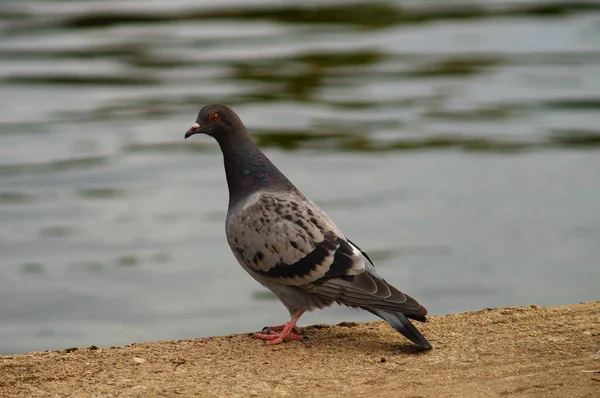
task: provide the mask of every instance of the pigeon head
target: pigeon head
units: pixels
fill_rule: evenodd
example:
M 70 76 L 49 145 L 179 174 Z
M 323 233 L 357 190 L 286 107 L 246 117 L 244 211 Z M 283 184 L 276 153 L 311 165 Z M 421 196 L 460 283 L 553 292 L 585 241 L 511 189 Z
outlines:
M 214 104 L 204 106 L 200 111 L 195 122 L 185 134 L 186 139 L 191 136 L 197 134 L 206 134 L 213 137 L 218 141 L 224 140 L 231 134 L 236 131 L 244 131 L 245 127 L 240 119 L 234 111 L 225 105 Z
M 257 146 L 241 120 L 233 110 L 224 105 L 207 105 L 202 108 L 197 117 L 196 121 L 186 133 L 185 138 L 201 133 L 214 137 L 222 150 L 226 175 L 230 197 L 230 206 L 258 191 L 266 189 L 273 190 L 297 190 L 292 184 L 275 166 Z

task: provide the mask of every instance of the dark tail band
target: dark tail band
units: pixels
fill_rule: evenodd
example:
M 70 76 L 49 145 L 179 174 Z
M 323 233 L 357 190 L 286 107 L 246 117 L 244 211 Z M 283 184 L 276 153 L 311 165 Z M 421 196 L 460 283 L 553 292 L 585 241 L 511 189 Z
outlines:
M 396 312 L 392 312 L 375 309 L 365 308 L 364 309 L 383 319 L 391 325 L 396 330 L 412 342 L 425 349 L 432 349 L 431 345 L 421 333 L 410 321 L 404 314 Z

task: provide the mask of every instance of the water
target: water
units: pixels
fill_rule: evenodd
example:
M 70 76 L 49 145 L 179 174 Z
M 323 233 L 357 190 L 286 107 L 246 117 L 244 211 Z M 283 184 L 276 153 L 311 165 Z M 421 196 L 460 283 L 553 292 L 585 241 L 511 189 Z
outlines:
M 173 2 L 117 1 L 4 1 L 0 7 L 0 272 L 0 354 L 88 345 L 108 346 L 135 342 L 253 331 L 286 320 L 287 311 L 239 268 L 223 237 L 227 195 L 220 151 L 208 137 L 182 138 L 202 104 L 222 102 L 233 106 L 277 165 L 310 197 L 321 204 L 351 239 L 368 251 L 387 280 L 419 299 L 434 315 L 487 307 L 531 304 L 552 305 L 598 299 L 600 244 L 600 7 L 597 2 L 499 1 L 463 3 L 301 1 L 282 6 L 276 1 Z M 301 324 L 373 319 L 372 315 L 337 306 L 302 317 Z

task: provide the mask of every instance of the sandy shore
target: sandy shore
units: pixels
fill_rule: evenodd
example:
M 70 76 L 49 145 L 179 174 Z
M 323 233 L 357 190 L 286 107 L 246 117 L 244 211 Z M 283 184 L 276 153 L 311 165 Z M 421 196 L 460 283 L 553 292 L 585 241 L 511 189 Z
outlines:
M 428 323 L 418 325 L 434 346 L 432 351 L 421 352 L 383 322 L 358 324 L 348 323 L 333 326 L 317 325 L 305 328 L 309 340 L 269 347 L 245 334 L 178 341 L 164 341 L 98 349 L 94 347 L 0 356 L 0 396 L 81 396 L 134 397 L 175 396 L 338 397 L 484 397 L 498 396 L 600 397 L 600 301 L 556 307 L 526 306 L 484 310 L 445 316 L 433 316 Z

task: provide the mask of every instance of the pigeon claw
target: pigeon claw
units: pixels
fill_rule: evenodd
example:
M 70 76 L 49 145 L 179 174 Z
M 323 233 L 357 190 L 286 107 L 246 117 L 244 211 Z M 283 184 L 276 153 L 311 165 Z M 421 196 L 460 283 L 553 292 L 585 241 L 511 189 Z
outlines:
M 306 337 L 296 333 L 295 333 L 290 330 L 287 334 L 285 331 L 280 332 L 262 333 L 255 333 L 253 336 L 262 340 L 265 340 L 267 345 L 274 345 L 282 343 L 288 340 L 294 340 L 303 341 Z
M 282 324 L 284 325 L 269 326 L 265 326 L 262 330 L 264 332 L 268 332 L 266 333 L 273 332 L 281 332 L 285 328 L 286 324 Z M 295 333 L 301 335 L 304 333 L 302 329 L 295 325 L 293 325 L 292 330 Z
M 295 324 L 305 311 L 305 309 L 301 309 L 295 313 L 290 321 L 282 325 L 265 327 L 262 331 L 267 333 L 255 333 L 253 337 L 263 340 L 265 340 L 268 345 L 273 345 L 281 343 L 288 340 L 297 340 L 301 341 L 305 339 L 300 328 Z

